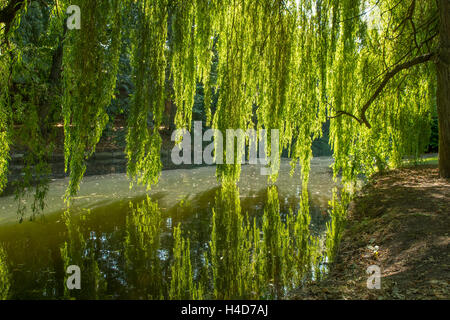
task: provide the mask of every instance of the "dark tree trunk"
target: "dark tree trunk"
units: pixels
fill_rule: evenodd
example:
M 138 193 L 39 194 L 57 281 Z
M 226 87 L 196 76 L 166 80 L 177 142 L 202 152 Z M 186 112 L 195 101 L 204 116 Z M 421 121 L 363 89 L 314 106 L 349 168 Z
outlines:
M 450 0 L 439 0 L 440 8 L 440 50 L 437 65 L 437 107 L 439 122 L 439 170 L 441 177 L 450 178 Z

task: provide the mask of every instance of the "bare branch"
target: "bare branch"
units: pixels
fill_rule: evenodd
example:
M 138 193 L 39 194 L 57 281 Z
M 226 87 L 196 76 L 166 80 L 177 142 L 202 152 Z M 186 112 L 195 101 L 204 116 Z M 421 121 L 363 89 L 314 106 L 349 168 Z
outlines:
M 363 123 L 362 120 L 357 117 L 353 114 L 352 113 L 341 110 L 335 110 L 335 109 L 332 104 L 326 101 L 325 102 L 337 113 L 333 116 L 329 116 L 326 118 L 331 119 L 337 118 L 343 115 L 345 115 L 349 116 L 357 121 L 361 124 Z
M 351 113 L 340 110 L 339 112 L 338 110 L 334 116 L 329 116 L 328 119 L 332 119 L 337 118 L 343 115 L 346 115 L 358 121 L 358 123 L 363 124 L 362 120 L 357 117 Z

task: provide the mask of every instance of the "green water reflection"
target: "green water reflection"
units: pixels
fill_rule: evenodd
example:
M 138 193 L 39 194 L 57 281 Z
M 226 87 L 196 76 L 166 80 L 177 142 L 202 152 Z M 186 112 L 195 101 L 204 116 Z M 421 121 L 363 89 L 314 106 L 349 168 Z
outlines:
M 326 254 L 323 243 L 327 242 L 332 247 L 333 236 L 325 239 L 325 233 L 334 234 L 333 225 L 323 209 L 311 203 L 309 208 L 299 209 L 298 198 L 287 198 L 279 194 L 276 186 L 271 186 L 250 197 L 241 197 L 238 188 L 233 184 L 224 184 L 220 187 L 200 194 L 193 199 L 180 201 L 176 206 L 162 210 L 158 204 L 158 195 L 126 201 L 122 201 L 91 210 L 64 212 L 37 221 L 0 227 L 0 298 L 19 299 L 276 299 L 285 297 L 289 290 L 300 286 L 308 279 L 320 277 L 325 270 L 323 264 Z M 66 286 L 66 270 L 69 265 L 78 265 L 81 270 L 81 290 L 68 290 Z

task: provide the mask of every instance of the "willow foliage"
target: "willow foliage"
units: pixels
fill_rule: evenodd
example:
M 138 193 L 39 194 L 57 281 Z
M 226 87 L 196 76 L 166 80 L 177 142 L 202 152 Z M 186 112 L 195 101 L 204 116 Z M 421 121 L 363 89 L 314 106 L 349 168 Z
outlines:
M 9 119 L 10 114 L 9 110 L 8 95 L 8 81 L 7 76 L 8 74 L 7 63 L 3 60 L 8 59 L 4 54 L 0 58 L 0 191 L 4 189 L 6 185 L 7 181 L 8 164 L 10 144 L 9 133 L 10 132 L 9 127 L 10 122 Z
M 33 212 L 43 210 L 50 170 L 48 161 L 54 149 L 55 132 L 53 124 L 54 117 L 60 116 L 59 108 L 60 94 L 59 87 L 49 80 L 52 67 L 52 57 L 49 53 L 49 47 L 55 47 L 59 44 L 60 20 L 51 18 L 53 6 L 43 7 L 36 2 L 24 2 L 17 7 L 19 12 L 8 26 L 2 27 L 0 49 L 0 145 L 0 192 L 6 186 L 7 164 L 12 146 L 24 151 L 21 158 L 24 168 L 21 176 L 16 183 L 16 198 L 21 201 L 27 190 L 34 188 L 34 201 L 30 204 Z M 25 206 L 22 201 L 18 202 L 18 215 L 22 216 Z
M 431 1 L 406 1 L 400 5 L 396 5 L 395 1 L 344 1 L 335 7 L 343 21 L 334 29 L 334 36 L 337 40 L 329 75 L 328 92 L 330 93 L 329 112 L 332 116 L 339 110 L 358 116 L 363 106 L 369 99 L 368 93 L 373 93 L 381 81 L 380 77 L 386 72 L 390 71 L 401 62 L 407 61 L 411 56 L 423 54 L 437 45 L 431 36 L 430 40 L 420 39 L 421 35 L 413 33 L 414 23 L 418 25 L 424 24 L 436 11 L 435 3 Z M 430 120 L 435 107 L 435 71 L 428 65 L 418 65 L 401 72 L 390 80 L 388 84 L 366 112 L 367 120 L 371 127 L 360 125 L 351 117 L 338 117 L 331 122 L 331 141 L 336 161 L 334 165 L 335 173 L 342 169 L 343 176 L 347 179 L 352 179 L 359 173 L 372 173 L 376 170 L 382 170 L 390 165 L 398 166 L 403 156 L 408 155 L 417 158 L 427 144 Z M 370 11 L 370 15 L 362 16 L 360 12 Z M 403 21 L 411 14 L 411 23 Z M 412 37 L 416 37 L 417 47 L 413 43 Z M 431 23 L 430 30 L 436 27 Z
M 196 74 L 195 70 L 196 66 L 195 53 L 195 36 L 193 26 L 195 22 L 195 9 L 196 1 L 187 1 L 176 1 L 172 4 L 171 21 L 172 35 L 170 57 L 170 65 L 173 76 L 174 101 L 177 106 L 177 113 L 175 119 L 175 123 L 178 128 L 185 128 L 190 129 L 191 125 L 192 111 L 196 87 Z
M 161 138 L 158 130 L 160 125 L 164 108 L 166 58 L 167 18 L 167 0 L 148 1 L 137 1 L 137 22 L 133 37 L 135 41 L 133 49 L 133 58 L 135 91 L 132 98 L 128 123 L 127 145 L 128 167 L 128 176 L 137 177 L 139 182 L 149 186 L 157 182 L 159 177 L 162 166 L 160 158 Z
M 106 109 L 110 102 L 114 92 L 118 67 L 120 40 L 120 4 L 119 0 L 99 1 L 94 2 L 85 0 L 78 3 L 82 13 L 82 29 L 74 32 L 69 32 L 66 41 L 63 64 L 64 68 L 64 94 L 62 104 L 65 134 L 65 152 L 66 170 L 70 169 L 70 183 L 67 193 L 68 197 L 74 195 L 77 191 L 82 177 L 86 169 L 85 159 L 92 155 L 104 129 L 108 121 Z
M 8 97 L 9 93 L 8 86 L 8 79 L 10 59 L 9 56 L 4 53 L 4 48 L 0 46 L 0 192 L 5 188 L 7 181 L 7 176 L 9 153 L 10 146 L 9 135 L 10 131 L 8 127 L 10 123 L 8 118 L 10 114 L 9 104 Z M 3 28 L 0 32 L 0 36 L 5 37 Z
M 64 48 L 64 90 L 62 107 L 65 129 L 66 166 L 70 171 L 71 180 L 68 195 L 76 192 L 86 167 L 84 161 L 93 152 L 107 121 L 105 110 L 113 94 L 118 61 L 121 18 L 123 14 L 131 15 L 134 22 L 132 44 L 134 91 L 130 108 L 127 139 L 128 175 L 149 186 L 157 182 L 162 166 L 160 158 L 161 139 L 159 129 L 166 100 L 173 98 L 177 107 L 175 123 L 179 129 L 190 129 L 196 85 L 201 81 L 205 90 L 205 107 L 208 123 L 225 134 L 227 129 L 267 129 L 270 137 L 270 129 L 280 129 L 280 149 L 289 149 L 293 168 L 300 163 L 303 182 L 302 207 L 307 210 L 307 187 L 312 141 L 321 136 L 323 123 L 330 119 L 330 138 L 335 160 L 333 168 L 336 176 L 340 171 L 345 182 L 353 181 L 359 173 L 369 174 L 390 166 L 398 166 L 405 155 L 418 157 L 427 142 L 430 118 L 435 106 L 435 70 L 427 64 L 418 64 L 395 73 L 377 96 L 370 97 L 383 82 L 383 76 L 388 75 L 400 64 L 436 49 L 437 9 L 435 1 L 355 0 L 163 0 L 124 1 L 114 0 L 98 2 L 83 0 L 79 2 L 82 14 L 82 30 L 68 32 Z M 0 98 L 0 135 L 0 189 L 4 188 L 8 156 L 10 97 L 2 85 Z M 223 151 L 225 156 L 233 151 L 235 164 L 218 164 L 217 174 L 220 179 L 236 181 L 240 174 L 241 148 Z M 0 82 L 6 81 L 5 71 L 12 62 L 3 53 L 0 57 Z M 211 77 L 213 55 L 218 58 L 217 77 Z M 210 108 L 213 91 L 219 96 L 216 111 Z M 166 95 L 169 84 L 173 89 L 173 97 Z M 267 154 L 273 151 L 269 142 Z

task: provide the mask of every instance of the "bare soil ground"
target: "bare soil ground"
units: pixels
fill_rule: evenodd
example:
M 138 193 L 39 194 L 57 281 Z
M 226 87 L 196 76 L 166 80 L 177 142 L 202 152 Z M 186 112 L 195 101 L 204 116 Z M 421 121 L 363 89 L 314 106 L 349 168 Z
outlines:
M 399 169 L 375 176 L 354 200 L 349 209 L 349 218 L 342 238 L 338 255 L 326 279 L 306 287 L 294 293 L 293 298 L 302 299 L 450 299 L 449 287 L 450 273 L 450 253 L 449 249 L 450 235 L 450 181 L 439 178 L 437 166 L 420 166 Z M 381 289 L 368 290 L 366 268 L 371 265 L 378 265 L 381 269 Z M 373 249 L 378 246 L 378 251 Z

